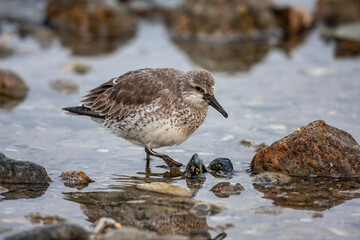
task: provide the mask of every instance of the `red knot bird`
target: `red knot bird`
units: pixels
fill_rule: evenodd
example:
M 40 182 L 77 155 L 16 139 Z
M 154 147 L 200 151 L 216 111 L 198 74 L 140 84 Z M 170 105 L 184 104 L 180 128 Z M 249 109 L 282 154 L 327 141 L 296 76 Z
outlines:
M 148 68 L 128 72 L 118 77 L 114 78 L 91 90 L 83 98 L 81 106 L 63 108 L 63 110 L 80 115 L 86 115 L 91 117 L 103 126 L 119 136 L 137 145 L 144 147 L 148 159 L 152 156 L 162 158 L 168 166 L 179 167 L 183 165 L 164 154 L 157 153 L 152 149 L 167 146 L 178 145 L 184 142 L 203 122 L 207 114 L 209 104 L 213 107 L 227 119 L 228 115 L 214 96 L 214 88 L 215 80 L 207 70 L 195 70 L 184 72 L 170 68 Z

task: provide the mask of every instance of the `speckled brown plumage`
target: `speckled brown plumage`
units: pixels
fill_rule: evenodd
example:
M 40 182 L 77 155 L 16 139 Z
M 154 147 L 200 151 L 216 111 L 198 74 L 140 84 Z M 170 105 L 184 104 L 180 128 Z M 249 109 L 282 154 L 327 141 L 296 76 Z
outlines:
M 148 68 L 128 72 L 116 78 L 113 78 L 99 86 L 89 91 L 82 101 L 83 106 L 63 109 L 78 114 L 95 117 L 104 127 L 135 144 L 145 147 L 146 154 L 163 158 L 165 162 L 169 165 L 181 166 L 181 164 L 174 161 L 168 156 L 155 153 L 151 148 L 157 148 L 165 146 L 169 146 L 182 143 L 200 126 L 206 117 L 209 104 L 211 105 L 227 118 L 227 114 L 216 100 L 214 96 L 214 79 L 208 71 L 204 70 L 196 70 L 185 72 L 170 68 L 164 68 L 158 69 Z

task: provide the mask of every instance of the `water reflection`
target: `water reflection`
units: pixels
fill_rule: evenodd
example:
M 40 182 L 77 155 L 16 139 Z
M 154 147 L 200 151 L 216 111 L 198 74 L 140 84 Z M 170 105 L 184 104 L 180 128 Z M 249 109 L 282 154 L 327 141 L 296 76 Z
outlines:
M 18 199 L 22 199 L 37 198 L 43 195 L 47 190 L 49 186 L 49 184 L 8 184 L 2 183 L 1 186 L 2 187 L 6 189 L 6 191 L 2 191 L 0 199 L 0 201 L 5 200 Z
M 253 184 L 254 188 L 264 194 L 264 198 L 271 199 L 276 206 L 289 207 L 294 209 L 322 211 L 344 203 L 345 201 L 360 197 L 360 180 L 347 181 L 336 179 L 312 179 L 308 180 L 296 179 L 289 183 L 277 185 L 270 185 L 266 186 L 257 184 Z
M 117 186 L 120 191 L 104 192 L 80 192 L 64 193 L 66 200 L 76 202 L 81 204 L 81 209 L 86 216 L 88 221 L 94 222 L 103 217 L 109 217 L 126 226 L 134 226 L 138 228 L 156 232 L 159 234 L 187 234 L 194 231 L 208 231 L 209 228 L 205 217 L 198 216 L 194 207 L 197 203 L 192 197 L 179 197 L 141 190 L 133 186 Z M 216 214 L 210 211 L 209 214 Z
M 0 109 L 1 109 L 6 112 L 10 111 L 20 104 L 21 103 L 26 99 L 26 95 L 22 98 L 21 99 L 17 99 L 1 95 L 0 96 Z
M 250 41 L 238 42 L 226 44 L 217 44 L 183 41 L 172 41 L 191 58 L 193 62 L 210 71 L 222 71 L 231 72 L 242 71 L 242 72 L 250 70 L 253 65 L 262 61 L 268 53 L 270 49 L 270 45 L 266 42 Z
M 58 35 L 63 45 L 70 48 L 72 50 L 72 54 L 76 55 L 87 56 L 95 56 L 102 55 L 110 53 L 114 51 L 121 46 L 125 44 L 133 38 L 135 34 L 130 34 L 126 36 L 120 37 L 108 38 L 86 39 L 76 36 L 77 35 L 61 34 L 59 33 Z

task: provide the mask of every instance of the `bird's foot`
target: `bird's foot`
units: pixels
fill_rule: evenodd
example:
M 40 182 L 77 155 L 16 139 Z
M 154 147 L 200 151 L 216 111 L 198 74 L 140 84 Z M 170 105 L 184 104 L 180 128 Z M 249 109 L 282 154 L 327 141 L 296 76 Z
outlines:
M 178 162 L 174 160 L 168 156 L 166 155 L 164 155 L 161 157 L 170 168 L 173 167 L 180 167 L 184 164 Z
M 162 158 L 167 165 L 171 168 L 172 167 L 180 167 L 184 164 L 182 164 L 174 160 L 170 157 L 167 155 L 157 153 L 150 148 L 147 148 L 146 146 L 145 151 L 147 155 L 147 159 L 150 159 L 150 155 L 157 157 Z

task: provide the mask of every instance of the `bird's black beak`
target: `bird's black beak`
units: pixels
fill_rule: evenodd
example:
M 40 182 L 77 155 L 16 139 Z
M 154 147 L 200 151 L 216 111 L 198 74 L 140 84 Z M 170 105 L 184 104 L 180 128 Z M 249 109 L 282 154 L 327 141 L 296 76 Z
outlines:
M 218 102 L 215 97 L 207 94 L 204 97 L 204 98 L 209 104 L 210 105 L 216 109 L 218 111 L 226 118 L 228 118 L 228 114 L 227 113 Z

